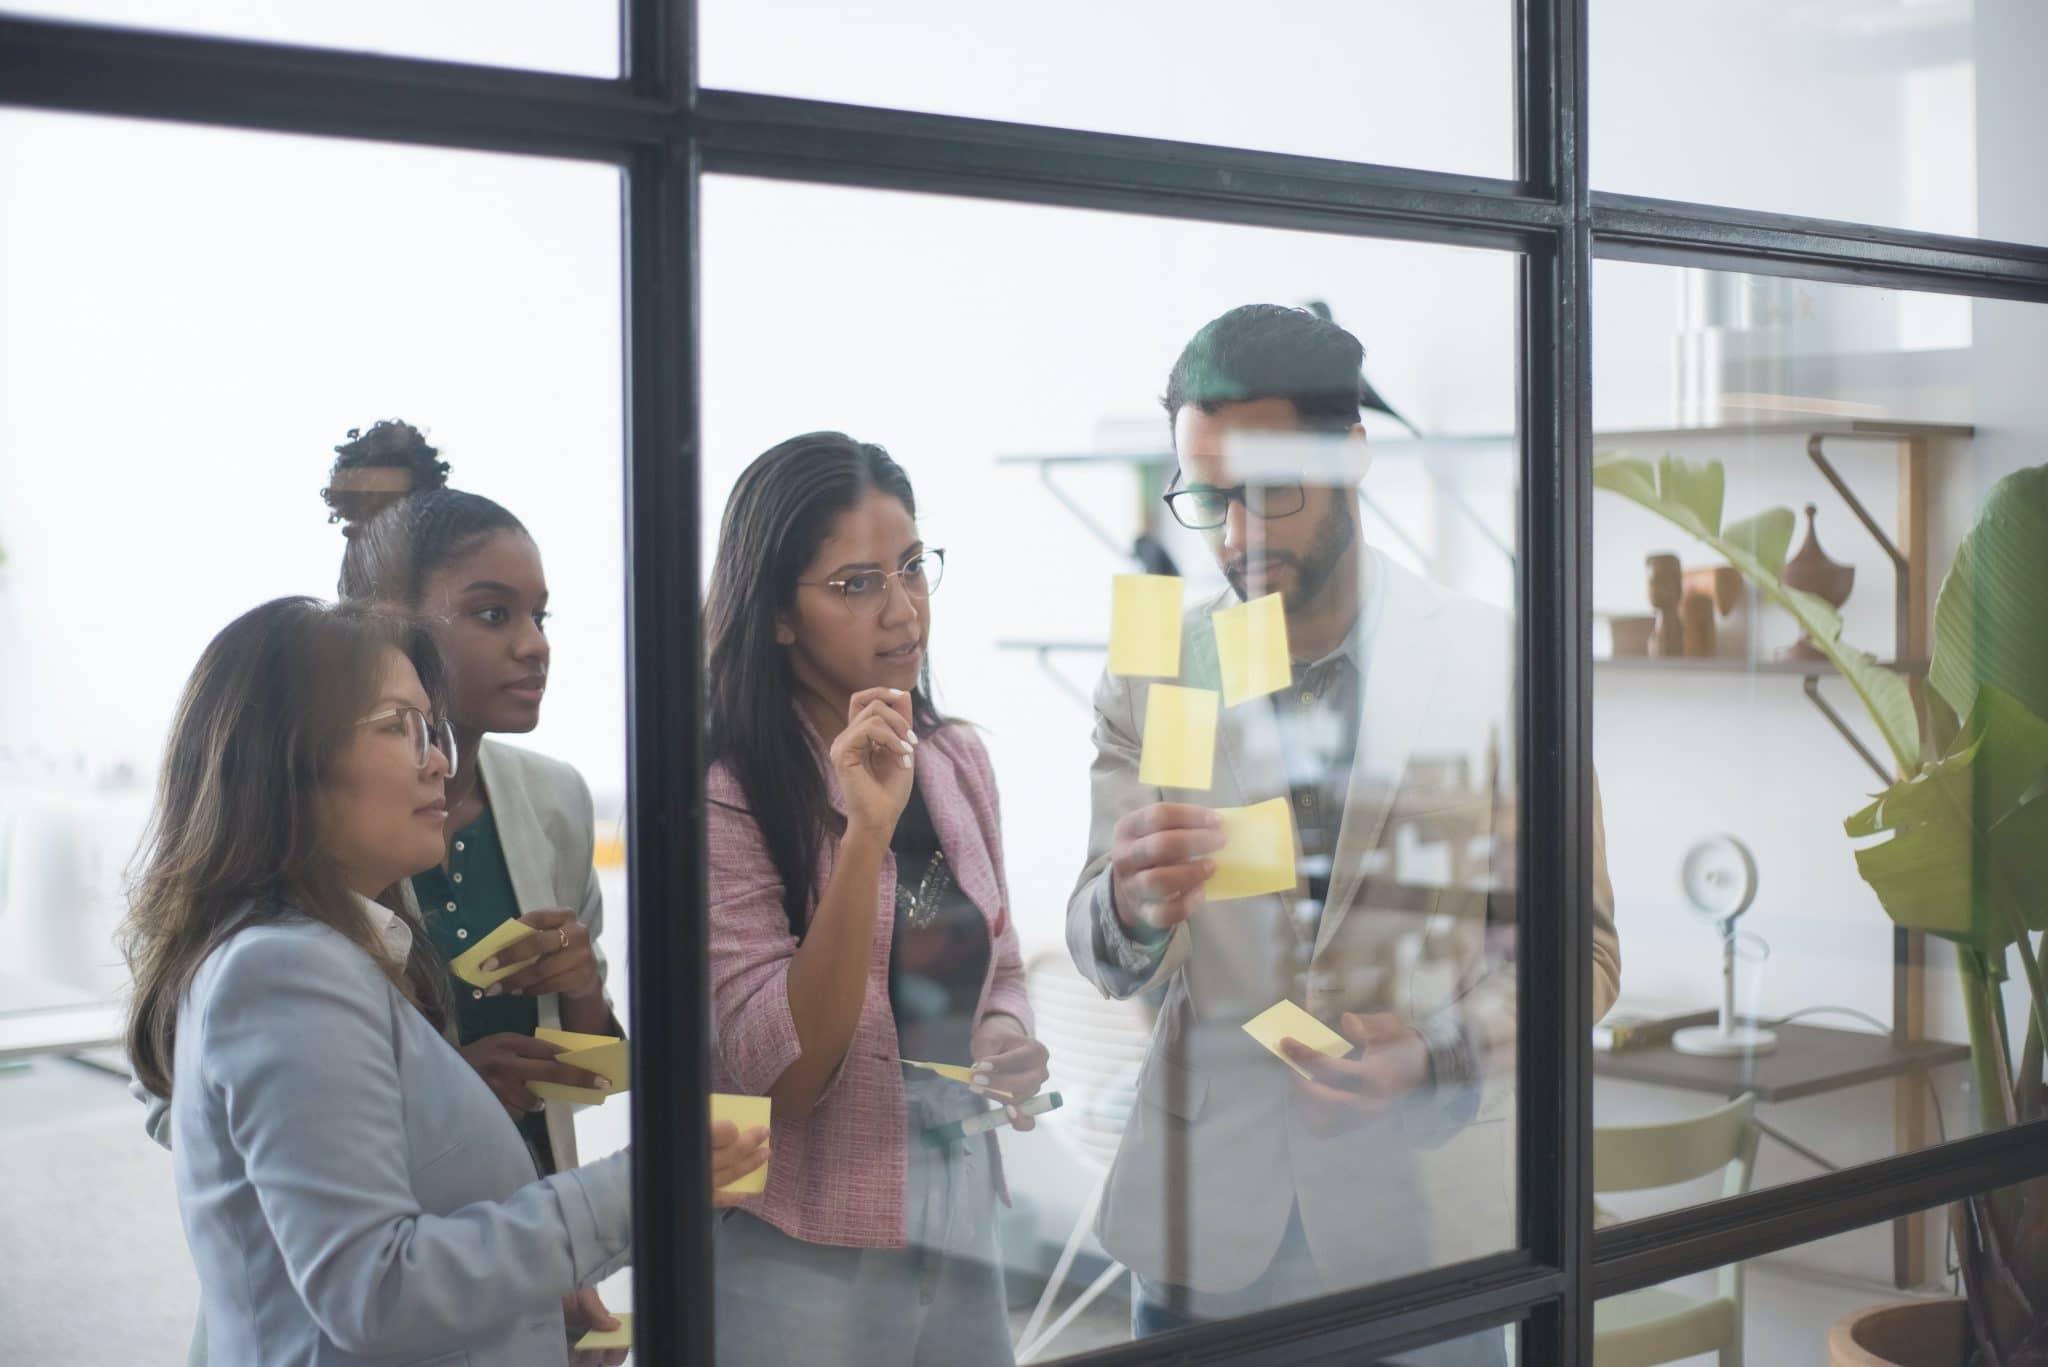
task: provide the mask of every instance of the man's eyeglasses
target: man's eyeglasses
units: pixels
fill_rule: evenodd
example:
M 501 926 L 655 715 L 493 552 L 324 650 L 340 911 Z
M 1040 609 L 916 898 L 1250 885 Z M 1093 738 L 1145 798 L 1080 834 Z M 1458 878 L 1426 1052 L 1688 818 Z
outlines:
M 939 548 L 928 548 L 903 562 L 897 571 L 868 570 L 825 581 L 797 581 L 836 590 L 852 613 L 859 616 L 877 616 L 888 596 L 889 580 L 898 580 L 907 596 L 915 602 L 926 600 L 935 592 L 943 577 L 945 551 Z
M 1298 481 L 1222 487 L 1195 485 L 1163 494 L 1163 500 L 1178 522 L 1191 530 L 1209 530 L 1225 525 L 1229 504 L 1233 501 L 1241 503 L 1249 515 L 1264 520 L 1283 518 L 1301 512 L 1305 504 L 1305 489 Z
M 448 774 L 451 778 L 457 770 L 457 747 L 451 724 L 445 719 L 433 720 L 416 708 L 401 706 L 375 714 L 358 722 L 357 726 L 370 725 L 396 718 L 400 720 L 411 749 L 415 768 L 424 769 L 428 763 L 430 749 L 439 750 L 445 759 Z

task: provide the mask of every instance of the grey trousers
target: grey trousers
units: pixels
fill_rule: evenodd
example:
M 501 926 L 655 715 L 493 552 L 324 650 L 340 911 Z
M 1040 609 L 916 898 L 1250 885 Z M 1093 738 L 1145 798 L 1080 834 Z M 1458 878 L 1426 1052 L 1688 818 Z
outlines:
M 920 1138 L 923 1129 L 982 1107 L 954 1085 L 925 1073 L 905 1079 L 910 1093 L 905 1248 L 861 1249 L 806 1243 L 742 1211 L 728 1212 L 716 1227 L 716 1303 L 717 1367 L 781 1367 L 785 1364 L 846 1364 L 861 1367 L 1007 1367 L 1015 1361 L 995 1240 L 995 1184 L 986 1137 L 934 1147 Z

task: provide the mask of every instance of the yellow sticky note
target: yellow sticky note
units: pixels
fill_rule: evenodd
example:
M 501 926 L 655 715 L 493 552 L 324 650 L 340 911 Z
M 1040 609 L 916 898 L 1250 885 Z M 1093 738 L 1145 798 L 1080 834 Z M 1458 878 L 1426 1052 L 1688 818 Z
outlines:
M 627 1042 L 619 1038 L 544 1028 L 535 1029 L 535 1038 L 561 1046 L 564 1052 L 557 1055 L 555 1061 L 595 1073 L 607 1079 L 611 1085 L 604 1089 L 583 1088 L 564 1084 L 538 1081 L 528 1084 L 534 1094 L 547 1100 L 567 1101 L 590 1105 L 601 1104 L 608 1096 L 627 1090 L 630 1084 L 630 1056 Z
M 973 1086 L 973 1070 L 967 1066 L 900 1059 L 899 1062 L 906 1066 L 931 1072 L 964 1085 Z M 984 1086 L 979 1089 L 982 1093 L 1004 1100 L 1013 1100 L 1013 1094 L 993 1087 Z
M 1310 1075 L 1286 1056 L 1280 1048 L 1280 1040 L 1289 1037 L 1331 1058 L 1340 1058 L 1351 1052 L 1352 1044 L 1291 1000 L 1282 1000 L 1243 1025 L 1244 1031 L 1306 1079 Z
M 1296 846 L 1290 804 L 1286 798 L 1275 798 L 1251 806 L 1217 809 L 1226 845 L 1210 856 L 1217 868 L 1204 886 L 1205 900 L 1212 903 L 1293 889 L 1296 885 Z
M 633 1316 L 629 1311 L 612 1316 L 619 1322 L 619 1328 L 612 1331 L 591 1330 L 574 1344 L 575 1350 L 629 1349 L 633 1346 L 632 1331 Z
M 1216 692 L 1155 682 L 1149 686 L 1139 774 L 1140 782 L 1161 787 L 1206 790 L 1212 786 L 1214 754 L 1219 702 Z
M 1278 691 L 1291 684 L 1292 670 L 1282 596 L 1276 592 L 1212 614 L 1224 702 L 1228 707 Z
M 1179 674 L 1181 625 L 1182 579 L 1172 576 L 1146 575 L 1118 575 L 1113 582 L 1109 671 L 1113 675 L 1149 677 L 1173 677 Z
M 711 1118 L 714 1122 L 722 1120 L 732 1122 L 743 1136 L 752 1129 L 770 1127 L 772 1115 L 771 1098 L 731 1094 L 713 1093 L 711 1097 Z M 770 1163 L 764 1165 L 722 1188 L 725 1192 L 742 1193 L 759 1193 L 765 1190 Z
M 482 971 L 481 964 L 499 951 L 537 932 L 535 928 L 515 919 L 507 919 L 451 962 L 450 969 L 455 976 L 477 987 L 488 987 L 528 966 L 531 960 L 505 965 L 491 972 Z

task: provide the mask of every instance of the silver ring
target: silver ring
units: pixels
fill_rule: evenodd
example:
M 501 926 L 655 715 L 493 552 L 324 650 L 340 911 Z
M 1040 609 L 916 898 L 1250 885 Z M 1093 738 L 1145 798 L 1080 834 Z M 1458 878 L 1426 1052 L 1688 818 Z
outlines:
M 558 927 L 558 935 L 559 939 L 558 950 L 565 950 L 567 946 L 567 936 L 565 927 Z

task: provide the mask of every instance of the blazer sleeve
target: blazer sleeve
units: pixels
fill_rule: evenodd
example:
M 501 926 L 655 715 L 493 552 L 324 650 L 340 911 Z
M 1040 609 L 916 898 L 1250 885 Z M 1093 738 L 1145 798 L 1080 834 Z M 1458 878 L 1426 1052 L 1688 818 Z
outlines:
M 145 1106 L 144 1129 L 150 1139 L 166 1150 L 172 1148 L 170 1113 L 170 1101 L 149 1090 L 138 1078 L 131 1075 L 128 1089 L 131 1096 Z
M 1191 945 L 1189 924 L 1183 923 L 1161 944 L 1144 947 L 1123 932 L 1111 905 L 1111 846 L 1116 823 L 1127 813 L 1160 800 L 1159 790 L 1138 780 L 1141 731 L 1129 685 L 1105 671 L 1094 692 L 1096 756 L 1091 766 L 1091 814 L 1087 859 L 1067 908 L 1067 947 L 1079 972 L 1108 998 L 1130 998 L 1171 976 L 1187 958 Z
M 338 936 L 245 934 L 229 946 L 197 1006 L 202 1080 L 225 1110 L 226 1126 L 296 1289 L 322 1332 L 346 1352 L 366 1356 L 426 1354 L 460 1347 L 520 1316 L 544 1310 L 572 1289 L 593 1284 L 626 1262 L 631 1246 L 628 1155 L 624 1153 L 526 1185 L 504 1201 L 476 1203 L 450 1215 L 424 1214 L 412 1195 L 405 1116 L 414 1107 L 445 1105 L 445 1098 L 405 1095 L 397 1063 L 394 1010 L 409 1010 L 367 955 Z
M 595 839 L 595 821 L 594 802 L 586 781 L 572 768 L 569 775 L 573 788 L 569 810 L 575 823 L 577 861 L 574 866 L 582 870 L 583 886 L 581 898 L 576 905 L 578 920 L 588 933 L 608 1008 L 614 1007 L 608 988 L 609 965 L 600 943 L 604 920 L 601 885 L 594 861 Z
M 788 976 L 799 942 L 790 932 L 783 904 L 783 884 L 737 782 L 721 767 L 714 767 L 707 782 L 707 849 L 711 914 L 709 949 L 715 1049 L 724 1072 L 748 1095 L 765 1095 L 803 1052 L 789 1001 Z M 821 1096 L 830 1096 L 844 1072 L 843 1062 Z

